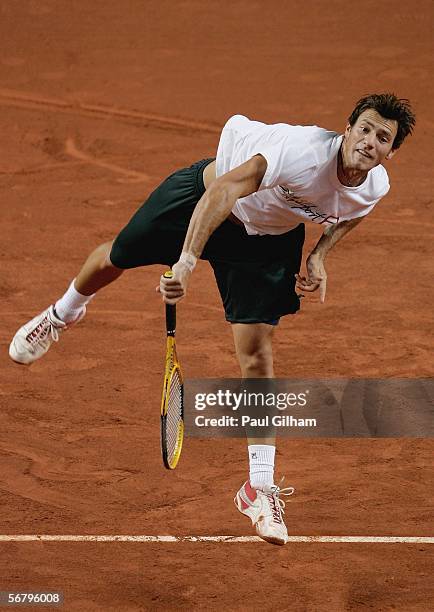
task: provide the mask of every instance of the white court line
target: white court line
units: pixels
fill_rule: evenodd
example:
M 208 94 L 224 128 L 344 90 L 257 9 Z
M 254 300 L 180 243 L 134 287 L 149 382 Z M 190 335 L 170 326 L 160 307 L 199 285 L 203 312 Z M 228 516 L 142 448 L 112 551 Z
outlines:
M 230 536 L 226 535 L 214 536 L 169 536 L 163 535 L 159 536 L 145 535 L 0 535 L 0 542 L 6 542 L 10 541 L 17 542 L 43 541 L 82 542 L 159 542 L 163 543 L 184 542 L 206 542 L 241 543 L 264 542 L 261 538 L 254 536 Z M 416 544 L 434 544 L 434 537 L 370 536 L 288 536 L 288 543 L 295 542 L 346 543 L 393 543 Z

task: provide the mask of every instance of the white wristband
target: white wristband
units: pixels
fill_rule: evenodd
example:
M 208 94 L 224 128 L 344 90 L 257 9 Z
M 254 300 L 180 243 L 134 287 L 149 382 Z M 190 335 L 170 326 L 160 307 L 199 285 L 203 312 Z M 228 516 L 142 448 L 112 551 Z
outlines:
M 185 251 L 183 251 L 180 256 L 179 261 L 185 264 L 191 273 L 193 271 L 195 267 L 197 262 L 197 258 L 191 254 Z

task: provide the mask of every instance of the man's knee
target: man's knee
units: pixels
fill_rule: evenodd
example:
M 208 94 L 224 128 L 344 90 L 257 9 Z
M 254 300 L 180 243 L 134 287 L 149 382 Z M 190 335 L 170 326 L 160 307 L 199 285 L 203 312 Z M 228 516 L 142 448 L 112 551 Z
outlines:
M 98 246 L 93 253 L 95 257 L 99 264 L 99 268 L 102 270 L 107 269 L 116 269 L 121 270 L 112 263 L 110 256 L 112 249 L 114 240 L 104 243 Z
M 244 375 L 251 377 L 266 377 L 272 375 L 273 365 L 273 360 L 271 348 L 267 347 L 257 347 L 256 349 L 249 352 L 242 352 L 239 356 L 240 365 Z
M 237 324 L 233 326 L 233 331 L 236 350 L 243 377 L 273 377 L 273 364 L 272 341 L 273 329 L 269 326 L 264 324 L 256 325 L 241 325 Z

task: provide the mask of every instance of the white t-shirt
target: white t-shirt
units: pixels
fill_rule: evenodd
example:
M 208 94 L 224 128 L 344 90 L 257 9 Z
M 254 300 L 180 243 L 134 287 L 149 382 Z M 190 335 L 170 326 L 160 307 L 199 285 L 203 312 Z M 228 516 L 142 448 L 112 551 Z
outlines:
M 286 124 L 269 125 L 256 121 L 252 121 L 241 115 L 235 115 L 229 119 L 222 131 L 216 158 L 216 172 L 217 178 L 247 161 L 256 154 L 262 154 L 267 162 L 267 169 L 258 191 L 246 197 L 238 199 L 232 211 L 235 216 L 243 222 L 249 234 L 282 234 L 297 226 L 301 222 L 310 221 L 325 225 L 365 216 L 390 189 L 386 170 L 380 165 L 372 169 L 363 183 L 356 187 L 348 187 L 341 184 L 337 176 L 337 159 L 343 136 L 316 126 L 293 126 Z

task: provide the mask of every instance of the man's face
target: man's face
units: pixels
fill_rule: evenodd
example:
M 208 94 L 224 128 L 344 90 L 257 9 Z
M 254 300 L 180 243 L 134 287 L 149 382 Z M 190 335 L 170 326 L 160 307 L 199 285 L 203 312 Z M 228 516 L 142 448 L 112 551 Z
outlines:
M 347 168 L 367 172 L 387 159 L 391 158 L 396 151 L 391 148 L 398 129 L 398 124 L 396 120 L 386 119 L 373 109 L 369 109 L 362 112 L 352 127 L 348 124 L 345 131 L 342 153 L 344 168 Z

